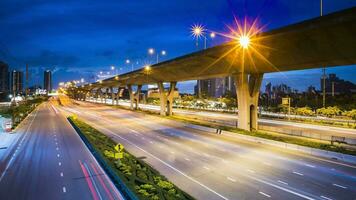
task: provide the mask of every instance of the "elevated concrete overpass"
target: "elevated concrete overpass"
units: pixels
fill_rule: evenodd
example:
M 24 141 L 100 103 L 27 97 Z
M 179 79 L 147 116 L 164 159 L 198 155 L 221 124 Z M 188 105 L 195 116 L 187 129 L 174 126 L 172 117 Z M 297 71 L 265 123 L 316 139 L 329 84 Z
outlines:
M 99 96 L 103 88 L 111 89 L 111 95 L 114 100 L 113 87 L 127 87 L 129 91 L 132 109 L 137 108 L 141 87 L 145 84 L 157 84 L 160 91 L 161 115 L 172 115 L 173 91 L 178 81 L 195 80 L 231 76 L 235 78 L 239 113 L 238 118 L 239 128 L 247 130 L 257 129 L 257 111 L 259 91 L 264 73 L 277 72 L 325 67 L 351 65 L 356 64 L 356 7 L 352 8 L 277 29 L 257 34 L 252 37 L 250 46 L 246 48 L 241 47 L 236 40 L 204 50 L 153 65 L 148 68 L 143 68 L 98 82 L 85 85 L 77 89 L 76 98 L 85 99 L 87 95 L 91 95 L 95 89 Z M 170 89 L 165 91 L 163 85 L 164 81 L 170 83 Z M 134 84 L 138 87 L 136 93 L 131 89 Z

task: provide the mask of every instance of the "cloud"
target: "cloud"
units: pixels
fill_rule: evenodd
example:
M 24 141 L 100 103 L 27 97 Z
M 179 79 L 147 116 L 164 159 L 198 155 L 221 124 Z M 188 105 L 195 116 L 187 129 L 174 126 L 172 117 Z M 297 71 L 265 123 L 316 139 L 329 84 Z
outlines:
M 55 52 L 50 50 L 42 50 L 39 55 L 26 58 L 22 60 L 27 60 L 28 65 L 47 67 L 51 67 L 56 66 L 65 67 L 76 64 L 79 60 L 79 58 L 73 55 L 68 55 L 64 53 Z

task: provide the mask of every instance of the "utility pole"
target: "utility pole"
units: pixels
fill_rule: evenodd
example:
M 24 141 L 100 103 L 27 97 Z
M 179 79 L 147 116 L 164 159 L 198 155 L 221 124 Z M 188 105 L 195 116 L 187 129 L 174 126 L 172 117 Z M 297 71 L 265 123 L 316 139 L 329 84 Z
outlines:
M 325 103 L 326 93 L 325 95 L 326 91 L 326 75 L 325 73 L 326 69 L 324 66 L 323 71 L 323 89 L 322 87 L 323 91 L 323 106 L 325 109 Z M 320 0 L 320 16 L 323 16 L 323 0 Z
M 323 106 L 325 109 L 325 105 L 326 91 L 326 70 L 324 66 L 323 71 L 323 89 L 322 87 L 323 91 Z
M 332 97 L 334 97 L 335 91 L 335 82 L 333 80 L 332 85 Z
M 26 79 L 25 94 L 25 98 L 26 100 L 28 95 L 28 91 L 29 81 L 28 83 L 29 78 L 28 65 L 27 63 L 26 65 Z

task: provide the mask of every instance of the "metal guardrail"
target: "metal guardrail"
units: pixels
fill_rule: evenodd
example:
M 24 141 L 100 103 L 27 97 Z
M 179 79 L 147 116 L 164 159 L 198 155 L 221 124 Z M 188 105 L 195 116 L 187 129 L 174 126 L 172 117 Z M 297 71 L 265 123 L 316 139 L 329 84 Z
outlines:
M 113 182 L 117 188 L 121 193 L 124 197 L 125 199 L 130 200 L 138 200 L 138 198 L 134 194 L 124 183 L 121 179 L 106 162 L 102 157 L 95 149 L 81 131 L 74 123 L 70 118 L 66 118 L 76 131 L 85 144 L 89 150 L 93 155 L 98 162 L 108 175 L 109 177 Z

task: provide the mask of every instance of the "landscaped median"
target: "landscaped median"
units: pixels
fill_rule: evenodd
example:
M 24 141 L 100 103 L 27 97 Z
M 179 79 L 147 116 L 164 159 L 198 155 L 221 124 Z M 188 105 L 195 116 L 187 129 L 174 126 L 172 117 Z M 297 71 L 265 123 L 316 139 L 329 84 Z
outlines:
M 156 200 L 160 199 L 165 200 L 190 200 L 194 199 L 189 195 L 170 182 L 163 176 L 149 165 L 134 156 L 127 151 L 123 149 L 123 158 L 121 158 L 119 162 L 115 157 L 115 146 L 118 144 L 109 137 L 80 120 L 76 116 L 72 116 L 67 119 L 74 127 L 80 136 L 116 185 L 121 189 L 126 197 L 130 199 Z
M 15 106 L 11 106 L 7 108 L 5 108 L 0 110 L 0 115 L 5 116 L 3 117 L 11 118 L 12 124 L 12 129 L 15 129 L 26 117 L 29 114 L 39 105 L 43 102 L 46 101 L 46 98 L 44 98 L 38 97 L 40 98 L 36 98 L 23 101 L 18 103 L 19 104 Z
M 324 141 L 314 140 L 316 139 L 305 138 L 294 136 L 276 133 L 272 132 L 260 131 L 247 131 L 236 128 L 214 124 L 213 123 L 197 119 L 189 118 L 182 116 L 177 115 L 173 115 L 166 118 L 183 122 L 202 126 L 219 129 L 239 134 L 262 138 L 271 140 L 281 142 L 298 145 L 308 147 L 324 150 L 340 153 L 352 155 L 356 155 L 356 150 L 348 149 L 342 146 L 338 145 L 333 145 L 328 142 Z
M 235 128 L 228 126 L 222 126 L 221 124 L 215 123 L 208 121 L 202 120 L 192 117 L 178 115 L 166 116 L 161 116 L 157 111 L 145 110 L 140 109 L 135 111 L 163 118 L 182 122 L 201 126 L 223 130 L 236 133 L 237 134 L 245 135 L 281 142 L 292 144 L 318 149 L 351 155 L 356 155 L 356 150 L 346 148 L 340 144 L 335 144 L 333 146 L 330 142 L 324 141 L 308 138 L 296 136 L 288 135 L 280 133 L 257 130 L 259 131 L 246 131 L 241 129 Z M 124 106 L 118 105 L 113 106 L 114 107 L 120 109 L 131 110 Z

